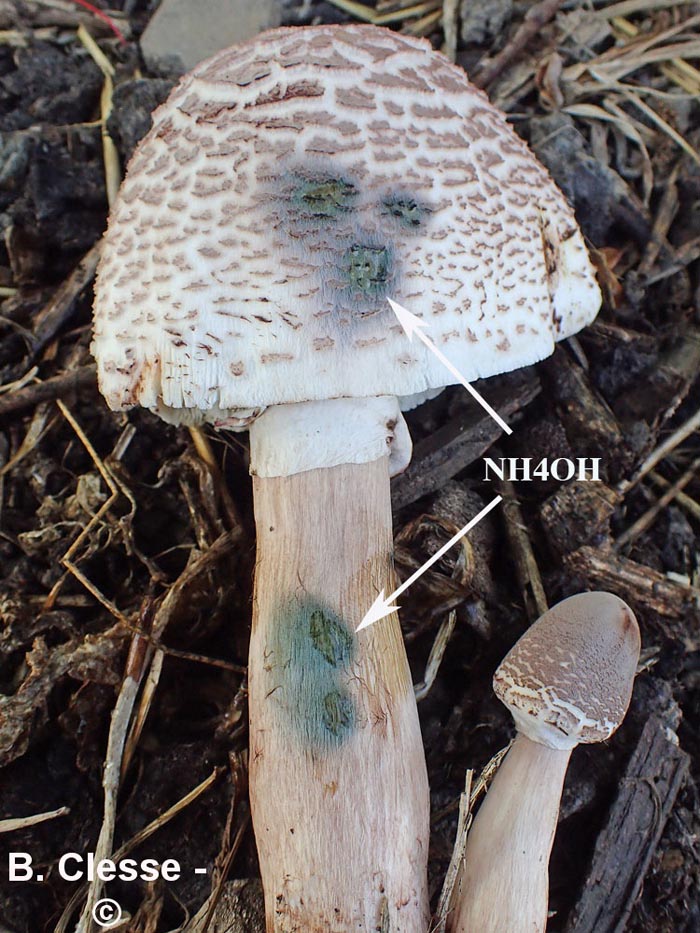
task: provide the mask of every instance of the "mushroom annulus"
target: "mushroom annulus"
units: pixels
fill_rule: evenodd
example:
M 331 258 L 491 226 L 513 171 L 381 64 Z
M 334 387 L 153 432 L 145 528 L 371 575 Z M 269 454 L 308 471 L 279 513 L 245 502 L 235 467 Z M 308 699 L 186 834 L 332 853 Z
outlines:
M 572 750 L 580 743 L 606 742 L 620 725 L 629 705 L 640 652 L 640 631 L 631 609 L 620 598 L 606 592 L 589 592 L 567 598 L 546 612 L 527 630 L 498 667 L 493 680 L 495 694 L 511 711 L 518 734 L 499 768 L 469 831 L 462 871 L 457 883 L 452 933 L 542 933 L 546 929 L 548 901 L 548 865 L 557 823 L 562 789 Z
M 574 213 L 542 167 L 483 94 L 470 86 L 463 72 L 423 41 L 367 25 L 276 29 L 210 58 L 184 77 L 155 115 L 153 127 L 136 150 L 111 215 L 96 282 L 94 349 L 101 391 L 115 411 L 141 404 L 173 423 L 209 423 L 220 429 L 250 428 L 257 553 L 249 669 L 250 785 L 252 812 L 270 931 L 337 931 L 389 929 L 394 933 L 423 933 L 427 928 L 428 782 L 412 682 L 396 612 L 357 634 L 356 628 L 382 588 L 391 593 L 393 580 L 390 476 L 408 465 L 412 448 L 400 401 L 454 383 L 453 375 L 426 348 L 409 342 L 386 299 L 404 303 L 429 324 L 432 338 L 469 381 L 534 363 L 595 317 L 601 298 Z

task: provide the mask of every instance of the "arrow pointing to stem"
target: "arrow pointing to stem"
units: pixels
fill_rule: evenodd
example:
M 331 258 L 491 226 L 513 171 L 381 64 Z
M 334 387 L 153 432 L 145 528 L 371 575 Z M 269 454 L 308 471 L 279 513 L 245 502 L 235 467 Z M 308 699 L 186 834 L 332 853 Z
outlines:
M 457 380 L 474 398 L 494 420 L 507 435 L 512 434 L 512 430 L 498 414 L 461 374 L 425 333 L 421 329 L 427 327 L 427 323 L 391 299 L 387 299 L 411 343 L 415 333 L 421 341 L 443 364 Z
M 356 629 L 357 632 L 371 625 L 400 608 L 393 604 L 395 600 L 464 536 L 468 532 L 475 526 L 501 501 L 502 497 L 498 495 L 459 531 L 388 597 L 384 595 L 383 589 Z

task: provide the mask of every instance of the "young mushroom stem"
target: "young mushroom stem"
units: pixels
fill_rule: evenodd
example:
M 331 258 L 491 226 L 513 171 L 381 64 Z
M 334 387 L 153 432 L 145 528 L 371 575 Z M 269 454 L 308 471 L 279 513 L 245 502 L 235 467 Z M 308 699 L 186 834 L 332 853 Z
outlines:
M 267 930 L 281 933 L 388 929 L 408 933 L 424 933 L 427 927 L 428 786 L 414 693 L 396 613 L 358 634 L 353 631 L 381 588 L 393 589 L 391 514 L 387 455 L 376 461 L 311 470 L 284 477 L 254 477 L 257 559 L 249 675 L 251 803 L 265 896 Z
M 571 751 L 548 748 L 518 734 L 496 775 L 469 831 L 465 853 L 465 864 L 460 891 L 460 906 L 451 929 L 454 933 L 531 933 L 545 929 L 548 903 L 548 864 L 557 824 L 560 800 Z
M 547 611 L 527 630 L 499 666 L 494 676 L 494 691 L 513 716 L 519 734 L 502 763 L 469 831 L 461 874 L 456 888 L 454 918 L 449 933 L 544 933 L 547 924 L 549 858 L 556 829 L 563 784 L 571 753 L 576 744 L 606 741 L 619 726 L 629 705 L 640 648 L 639 628 L 631 609 L 619 597 L 603 592 L 589 592 L 570 597 Z

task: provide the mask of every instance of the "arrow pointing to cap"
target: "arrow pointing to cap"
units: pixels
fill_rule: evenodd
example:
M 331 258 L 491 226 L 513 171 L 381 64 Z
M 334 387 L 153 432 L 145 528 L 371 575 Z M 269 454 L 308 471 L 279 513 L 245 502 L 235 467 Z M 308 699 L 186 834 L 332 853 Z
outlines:
M 473 397 L 501 428 L 507 434 L 512 434 L 512 430 L 499 415 L 460 373 L 447 357 L 442 353 L 428 336 L 421 329 L 428 327 L 427 323 L 391 299 L 387 299 L 411 343 L 415 333 L 421 341 L 442 363 L 458 381 Z
M 400 608 L 393 604 L 395 600 L 464 536 L 475 526 L 501 501 L 502 497 L 498 495 L 459 531 L 388 597 L 384 595 L 383 589 L 358 626 L 356 632 L 366 628 Z

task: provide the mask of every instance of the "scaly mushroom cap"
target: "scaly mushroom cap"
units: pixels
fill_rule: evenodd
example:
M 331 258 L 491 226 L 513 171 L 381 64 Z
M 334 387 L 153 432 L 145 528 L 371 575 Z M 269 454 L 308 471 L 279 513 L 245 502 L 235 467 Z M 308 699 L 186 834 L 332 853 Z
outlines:
M 96 285 L 94 350 L 101 388 L 111 408 L 193 409 L 187 417 L 225 423 L 235 410 L 316 399 L 421 393 L 453 382 L 447 369 L 420 343 L 409 343 L 386 301 L 389 296 L 429 320 L 431 337 L 469 381 L 530 364 L 552 353 L 554 343 L 593 320 L 601 300 L 587 253 L 571 209 L 546 172 L 482 92 L 471 87 L 463 72 L 425 42 L 368 25 L 275 29 L 209 59 L 184 78 L 154 115 L 154 125 L 134 154 L 110 220 Z M 243 422 L 256 412 L 237 412 Z
M 577 595 L 562 601 L 539 618 L 525 633 L 511 650 L 496 671 L 493 684 L 495 693 L 511 712 L 518 730 L 534 741 L 552 748 L 569 749 L 580 743 L 592 743 L 608 739 L 619 726 L 629 705 L 640 649 L 640 635 L 636 620 L 629 606 L 616 596 L 603 592 L 591 592 Z

